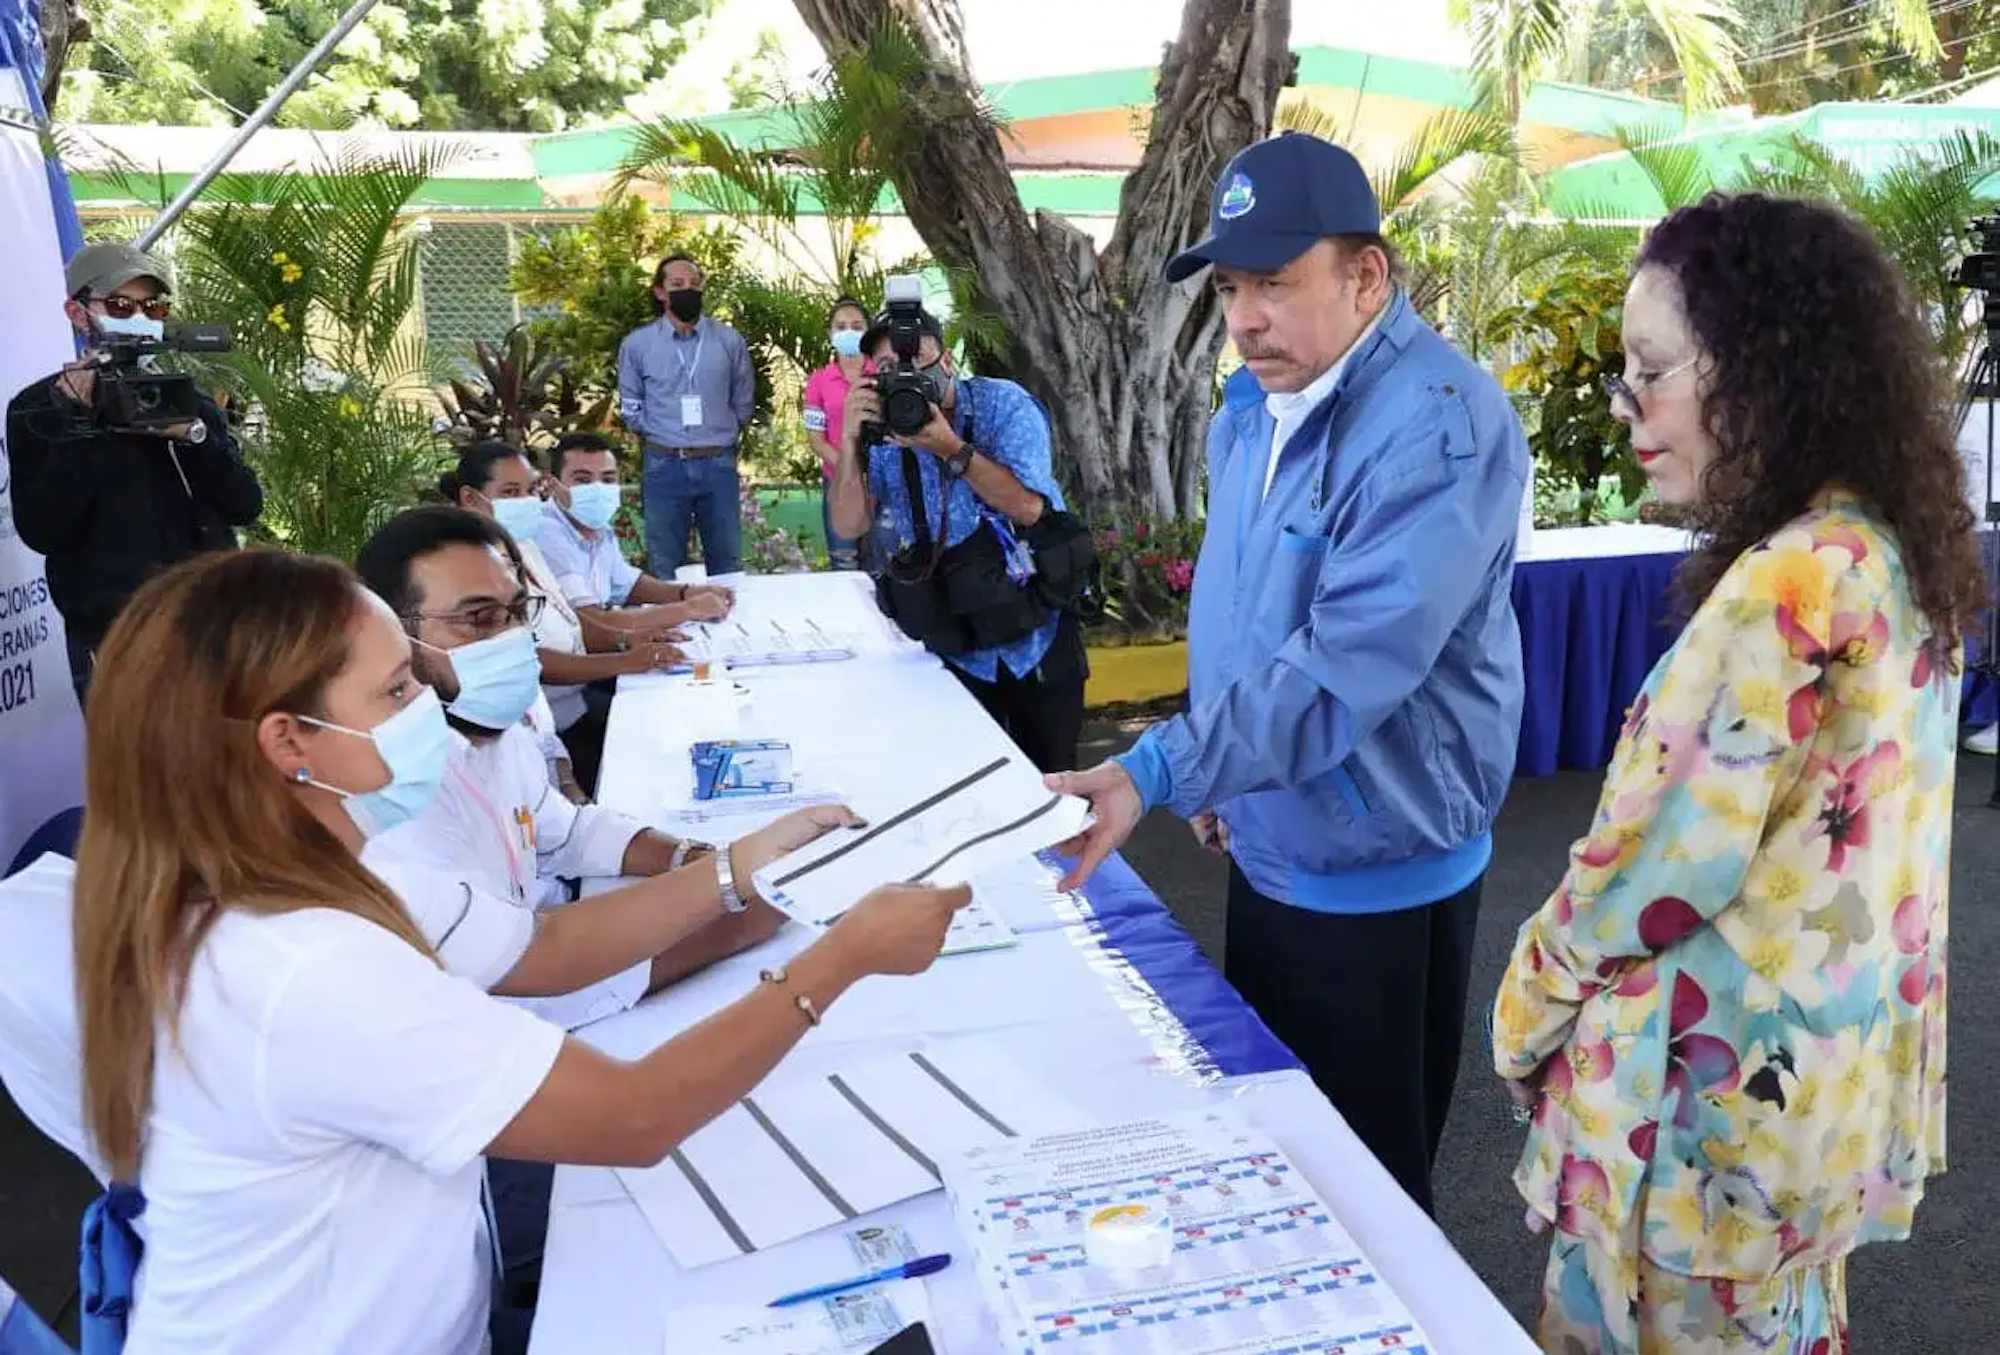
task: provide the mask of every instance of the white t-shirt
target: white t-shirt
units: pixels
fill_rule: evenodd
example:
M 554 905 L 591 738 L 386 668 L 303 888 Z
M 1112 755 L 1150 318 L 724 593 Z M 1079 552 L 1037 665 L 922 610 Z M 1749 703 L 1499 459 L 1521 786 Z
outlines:
M 539 547 L 532 541 L 519 542 L 527 575 L 527 585 L 531 594 L 545 598 L 546 603 L 533 629 L 538 649 L 580 655 L 586 652 L 580 620 L 557 579 L 555 571 Z M 558 730 L 568 730 L 586 711 L 583 686 L 545 683 L 542 687 Z
M 490 1275 L 480 1200 L 483 1150 L 542 1086 L 561 1048 L 563 1032 L 453 976 L 378 926 L 335 910 L 309 909 L 283 915 L 225 912 L 205 939 L 192 967 L 176 1050 L 161 1030 L 142 1177 L 147 1203 L 147 1249 L 126 1349 L 128 1355 L 343 1354 L 366 1351 L 476 1355 L 484 1348 Z
M 0 1081 L 21 1111 L 42 1133 L 77 1157 L 102 1182 L 109 1181 L 109 1170 L 92 1145 L 84 1127 L 79 1026 L 74 979 L 73 914 L 74 862 L 50 853 L 0 883 Z
M 533 731 L 520 725 L 478 745 L 457 735 L 439 793 L 421 815 L 371 840 L 365 861 L 386 873 L 389 863 L 404 862 L 467 882 L 473 895 L 513 900 L 524 914 L 533 908 L 561 906 L 569 900 L 562 879 L 619 877 L 626 849 L 644 825 L 600 805 L 574 805 L 550 784 Z M 559 997 L 514 999 L 568 1029 L 629 1007 L 643 997 L 650 982 L 650 964 L 642 963 L 576 993 Z
M 52 853 L 0 883 L 0 1081 L 33 1124 L 84 1164 L 103 1183 L 110 1174 L 84 1127 L 80 1035 L 73 957 L 74 862 Z M 532 941 L 535 919 L 530 911 L 475 888 L 457 875 L 407 861 L 388 859 L 371 843 L 361 860 L 398 895 L 451 972 L 490 990 L 516 966 Z

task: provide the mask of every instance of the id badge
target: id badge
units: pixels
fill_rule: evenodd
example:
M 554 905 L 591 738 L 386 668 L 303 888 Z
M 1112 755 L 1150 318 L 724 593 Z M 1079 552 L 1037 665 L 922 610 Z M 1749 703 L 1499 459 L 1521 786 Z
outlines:
M 685 395 L 680 398 L 680 422 L 683 427 L 697 427 L 703 424 L 703 404 L 700 395 Z

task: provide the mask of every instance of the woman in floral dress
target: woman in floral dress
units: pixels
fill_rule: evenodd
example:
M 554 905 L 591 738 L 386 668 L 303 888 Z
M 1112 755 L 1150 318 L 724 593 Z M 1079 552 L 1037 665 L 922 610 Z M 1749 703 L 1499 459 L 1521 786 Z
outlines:
M 1984 588 L 1942 367 L 1916 304 L 1874 238 L 1831 206 L 1745 195 L 1713 198 L 1663 220 L 1642 247 L 1623 315 L 1625 374 L 1606 384 L 1661 500 L 1686 509 L 1699 540 L 1679 579 L 1691 617 L 1632 705 L 1593 823 L 1555 893 L 1522 928 L 1495 1006 L 1495 1065 L 1533 1120 L 1516 1177 L 1535 1231 L 1553 1230 L 1541 1325 L 1543 1348 L 1561 1355 L 1839 1354 L 1846 1350 L 1845 1258 L 1859 1244 L 1907 1237 L 1928 1176 L 1944 1169 L 1947 886 L 1962 636 L 1984 607 Z

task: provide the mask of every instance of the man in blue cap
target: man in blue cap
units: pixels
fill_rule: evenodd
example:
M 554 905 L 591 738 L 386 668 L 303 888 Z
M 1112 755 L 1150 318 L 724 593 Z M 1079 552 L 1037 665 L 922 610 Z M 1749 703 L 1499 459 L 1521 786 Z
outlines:
M 1458 1067 L 1474 932 L 1493 823 L 1512 775 L 1522 698 L 1520 637 L 1509 599 L 1517 515 L 1530 464 L 1522 429 L 1497 384 L 1439 336 L 1403 295 L 1367 175 L 1345 149 L 1289 132 L 1237 154 L 1214 189 L 1210 236 L 1167 264 L 1170 281 L 1211 268 L 1232 339 L 1254 381 L 1234 378 L 1209 432 L 1209 524 L 1195 579 L 1189 626 L 1189 710 L 1152 728 L 1129 753 L 1094 770 L 1051 778 L 1051 787 L 1089 798 L 1096 822 L 1076 844 L 1075 884 L 1125 840 L 1145 810 L 1163 806 L 1191 820 L 1199 838 L 1232 858 L 1225 971 L 1411 1197 L 1431 1209 L 1430 1176 Z

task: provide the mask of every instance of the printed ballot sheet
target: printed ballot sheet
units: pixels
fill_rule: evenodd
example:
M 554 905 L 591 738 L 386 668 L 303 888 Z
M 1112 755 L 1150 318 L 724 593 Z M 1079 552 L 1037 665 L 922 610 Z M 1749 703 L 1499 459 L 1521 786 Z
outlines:
M 700 1306 L 676 1310 L 668 1322 L 665 1355 L 866 1355 L 910 1325 L 930 1320 L 923 1282 L 904 1280 L 781 1309 L 741 1306 Z
M 1411 1355 L 1431 1349 L 1407 1310 L 1281 1149 L 1231 1110 L 1223 1109 L 979 1146 L 948 1167 L 947 1180 L 959 1226 L 973 1244 L 982 1283 L 1010 1350 L 1039 1351 L 1052 1344 L 1081 1355 L 1316 1355 L 1331 1350 Z M 1112 1271 L 1086 1259 L 1086 1222 L 1099 1208 L 1139 1202 L 1164 1212 L 1172 1223 L 1174 1251 L 1168 1265 L 1137 1272 Z
M 1084 828 L 1089 810 L 1084 800 L 1049 793 L 1035 767 L 1017 755 L 996 757 L 862 829 L 838 830 L 759 871 L 755 878 L 758 894 L 796 920 L 822 926 L 841 915 L 869 890 L 889 882 L 956 884 L 1070 838 Z
M 680 1266 L 689 1269 L 749 1254 L 939 1188 L 944 1164 L 970 1149 L 1076 1122 L 1077 1113 L 994 1046 L 967 1042 L 944 1051 L 859 1059 L 823 1077 L 774 1075 L 653 1168 L 615 1173 Z

